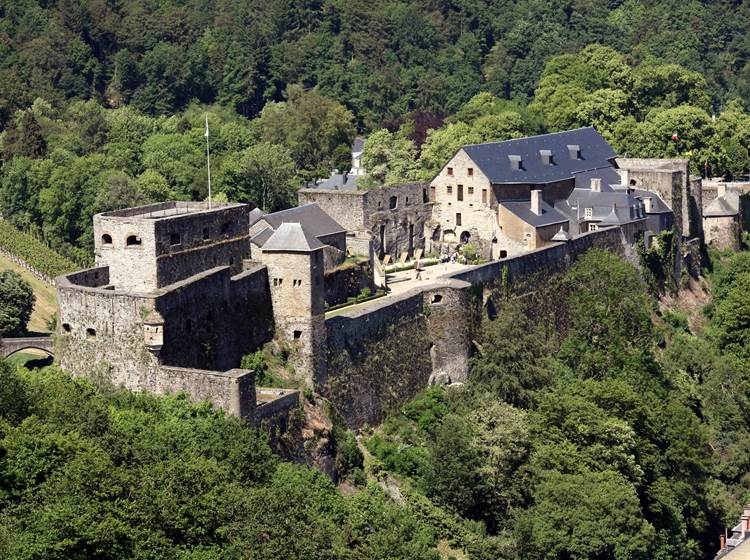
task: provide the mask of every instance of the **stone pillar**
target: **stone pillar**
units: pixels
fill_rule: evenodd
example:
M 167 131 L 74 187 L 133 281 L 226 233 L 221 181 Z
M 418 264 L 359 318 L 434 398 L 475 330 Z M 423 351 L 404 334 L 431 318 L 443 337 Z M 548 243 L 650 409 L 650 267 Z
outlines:
M 432 362 L 432 371 L 429 384 L 445 384 L 466 381 L 469 371 L 469 359 L 472 335 L 470 296 L 471 284 L 458 280 L 448 280 L 432 288 L 428 288 L 423 293 L 428 335 L 432 344 L 430 351 Z

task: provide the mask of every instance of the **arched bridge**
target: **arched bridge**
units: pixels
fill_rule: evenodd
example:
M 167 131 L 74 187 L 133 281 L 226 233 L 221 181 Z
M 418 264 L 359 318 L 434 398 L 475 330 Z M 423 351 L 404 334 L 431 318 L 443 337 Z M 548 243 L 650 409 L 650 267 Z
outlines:
M 36 349 L 41 350 L 53 356 L 53 344 L 51 336 L 41 337 L 6 338 L 0 339 L 0 357 L 5 358 L 19 351 L 26 349 Z

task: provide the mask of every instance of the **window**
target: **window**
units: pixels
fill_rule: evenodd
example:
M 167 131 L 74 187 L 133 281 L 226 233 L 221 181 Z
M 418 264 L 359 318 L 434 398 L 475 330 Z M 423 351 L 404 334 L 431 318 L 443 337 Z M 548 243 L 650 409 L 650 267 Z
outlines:
M 126 246 L 138 246 L 142 244 L 141 238 L 135 235 L 131 235 L 127 237 L 126 242 Z
M 203 240 L 207 240 L 210 238 L 209 229 L 207 228 L 203 228 L 202 233 L 202 238 Z
M 111 235 L 104 233 L 101 238 L 103 244 L 106 245 L 111 245 L 112 243 L 112 239 Z
M 62 328 L 65 333 L 70 333 L 72 329 L 71 330 L 71 325 L 68 323 L 63 323 L 62 326 Z
M 548 166 L 553 164 L 553 156 L 552 151 L 547 149 L 542 149 L 544 150 L 539 150 L 540 157 L 543 165 Z
M 453 176 L 453 169 L 452 167 L 448 167 L 447 170 L 447 175 L 449 176 Z
M 457 200 L 459 201 L 463 201 L 463 185 L 457 185 Z
M 523 169 L 521 155 L 508 155 L 509 162 L 511 170 L 517 171 Z
M 597 231 L 598 229 L 598 224 L 591 223 L 593 224 L 589 224 L 589 231 Z
M 444 297 L 440 294 L 436 294 L 432 296 L 431 303 L 434 304 L 438 304 L 442 302 L 443 298 Z
M 447 188 L 447 194 L 451 195 L 453 193 L 453 189 L 451 185 L 448 185 Z
M 507 250 L 501 250 L 500 253 L 500 259 L 502 259 L 507 258 L 508 252 L 507 254 Z
M 487 203 L 487 189 L 482 189 L 482 203 Z
M 405 200 L 405 205 L 409 205 L 409 197 L 406 197 Z
M 467 172 L 468 176 L 472 177 L 474 175 L 474 171 L 472 167 L 468 167 L 470 168 L 467 168 Z
M 567 145 L 567 147 L 569 154 L 570 159 L 575 160 L 582 159 L 580 145 Z
M 232 257 L 231 256 L 229 260 L 229 264 L 230 266 L 234 265 L 234 258 Z
M 431 186 L 430 189 L 430 199 L 431 201 L 435 201 L 436 199 L 436 188 L 435 186 Z
M 181 238 L 180 234 L 176 233 L 172 233 L 170 236 L 170 245 L 173 245 L 172 246 L 181 244 Z
M 300 339 L 302 334 L 303 333 L 299 330 L 294 330 L 293 333 L 293 338 L 296 340 Z
M 302 285 L 302 280 L 300 279 L 294 279 L 293 281 L 293 285 L 294 287 L 298 287 Z
M 593 216 L 593 209 L 592 207 L 588 207 L 586 208 L 585 209 L 585 218 L 592 218 Z
M 473 186 L 469 186 L 468 189 L 468 193 L 469 195 L 473 195 L 474 193 L 474 188 Z
M 455 223 L 457 226 L 461 226 L 462 224 L 462 218 L 461 213 L 456 213 L 455 218 Z
M 427 193 L 427 189 L 422 189 L 422 197 L 423 203 L 425 203 L 429 202 L 428 194 Z
M 283 279 L 281 278 L 274 278 L 273 281 L 273 285 L 276 286 L 281 286 L 282 284 Z
M 92 328 L 87 328 L 86 330 L 86 334 L 87 338 L 91 339 L 96 338 L 96 330 Z
M 397 207 L 397 202 L 398 200 L 396 196 L 391 196 L 389 200 L 389 208 L 392 209 L 396 209 Z

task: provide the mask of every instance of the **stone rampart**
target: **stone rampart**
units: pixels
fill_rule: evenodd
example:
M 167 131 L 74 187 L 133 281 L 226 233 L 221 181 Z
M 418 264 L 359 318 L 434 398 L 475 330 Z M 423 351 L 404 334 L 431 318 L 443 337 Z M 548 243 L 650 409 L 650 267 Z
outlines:
M 568 242 L 552 245 L 511 258 L 469 268 L 426 284 L 398 296 L 391 296 L 326 320 L 328 357 L 327 377 L 316 379 L 316 389 L 333 403 L 351 427 L 379 423 L 386 413 L 406 402 L 431 382 L 447 383 L 466 380 L 468 373 L 472 341 L 480 324 L 482 305 L 499 294 L 529 295 L 546 285 L 552 275 L 565 271 L 581 255 L 593 247 L 614 252 L 630 260 L 635 260 L 634 251 L 625 248 L 621 228 L 608 228 L 584 234 Z
M 369 263 L 365 261 L 359 263 L 345 264 L 335 269 L 326 272 L 324 280 L 325 284 L 325 301 L 327 306 L 333 306 L 346 302 L 348 297 L 354 297 L 360 293 L 363 289 L 368 288 L 374 292 L 375 288 L 372 271 Z
M 207 401 L 233 415 L 252 421 L 254 417 L 256 402 L 255 386 L 254 382 L 255 376 L 252 371 L 240 369 L 232 369 L 225 372 L 163 366 L 154 370 L 143 389 L 160 394 L 166 394 L 184 392 L 195 402 Z

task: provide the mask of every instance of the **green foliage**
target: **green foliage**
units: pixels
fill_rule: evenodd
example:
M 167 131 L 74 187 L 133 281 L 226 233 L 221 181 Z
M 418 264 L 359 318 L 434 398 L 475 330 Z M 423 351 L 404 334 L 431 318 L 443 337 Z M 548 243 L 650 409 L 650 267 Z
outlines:
M 2 270 L 0 274 L 0 337 L 23 336 L 27 331 L 27 327 L 34 307 L 35 297 L 31 285 L 19 274 L 10 270 Z
M 0 220 L 0 247 L 23 260 L 38 271 L 52 278 L 72 271 L 77 268 L 76 264 L 62 257 L 33 236 L 20 232 L 5 221 Z

